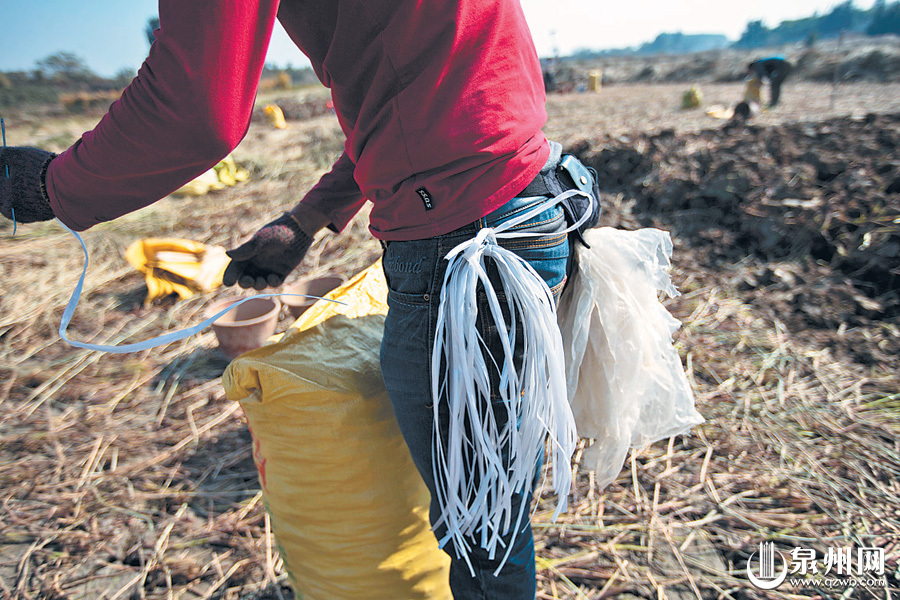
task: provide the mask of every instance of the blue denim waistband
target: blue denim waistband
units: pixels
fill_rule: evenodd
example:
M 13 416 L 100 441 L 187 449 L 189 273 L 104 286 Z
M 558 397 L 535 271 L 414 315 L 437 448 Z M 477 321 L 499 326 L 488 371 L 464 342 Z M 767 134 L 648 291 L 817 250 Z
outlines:
M 505 204 L 483 217 L 470 224 L 452 231 L 440 237 L 453 237 L 473 234 L 486 227 L 495 226 L 530 208 L 546 198 L 542 196 L 516 196 Z M 543 173 L 556 168 L 561 159 L 562 145 L 551 141 L 550 145 L 551 149 L 550 155 L 541 171 Z M 536 178 L 541 177 L 540 173 Z

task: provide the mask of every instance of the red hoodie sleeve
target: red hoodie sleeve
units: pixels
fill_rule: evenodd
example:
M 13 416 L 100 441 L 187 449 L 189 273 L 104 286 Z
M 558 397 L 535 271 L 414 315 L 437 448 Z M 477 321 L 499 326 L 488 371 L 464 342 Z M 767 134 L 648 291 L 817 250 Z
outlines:
M 322 176 L 318 183 L 308 192 L 301 202 L 315 209 L 331 219 L 330 229 L 339 233 L 360 209 L 365 204 L 366 200 L 354 178 L 355 165 L 345 151 L 333 166 L 331 171 Z
M 95 128 L 50 163 L 45 181 L 55 215 L 74 230 L 82 230 L 151 204 L 213 166 L 239 143 L 247 132 L 258 85 L 278 7 L 278 0 L 159 0 L 160 26 L 149 54 L 136 77 Z

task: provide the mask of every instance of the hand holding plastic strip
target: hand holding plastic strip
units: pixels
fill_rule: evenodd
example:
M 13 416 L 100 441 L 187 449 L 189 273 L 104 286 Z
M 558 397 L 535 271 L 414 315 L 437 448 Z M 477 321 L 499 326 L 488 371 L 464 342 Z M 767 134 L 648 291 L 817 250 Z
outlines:
M 89 262 L 89 253 L 82 237 L 57 219 L 58 223 L 67 231 L 75 237 L 81 246 L 84 257 L 83 268 L 77 284 L 64 310 L 59 327 L 59 334 L 62 340 L 72 346 L 85 349 L 117 354 L 135 352 L 174 342 L 199 333 L 211 325 L 216 320 L 238 306 L 254 298 L 264 298 L 282 296 L 296 296 L 322 299 L 318 297 L 299 294 L 274 293 L 253 295 L 242 299 L 196 325 L 180 330 L 161 335 L 144 341 L 114 346 L 93 344 L 70 340 L 67 335 L 67 329 L 80 300 Z M 337 301 L 325 299 L 331 302 Z

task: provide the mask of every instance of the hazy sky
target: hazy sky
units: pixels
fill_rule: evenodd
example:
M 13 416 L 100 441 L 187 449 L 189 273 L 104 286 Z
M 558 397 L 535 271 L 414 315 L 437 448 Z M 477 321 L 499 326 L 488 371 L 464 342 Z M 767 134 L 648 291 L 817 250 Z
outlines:
M 556 47 L 563 56 L 579 48 L 596 49 L 635 46 L 653 39 L 661 32 L 720 33 L 736 40 L 749 20 L 762 19 L 770 28 L 785 20 L 826 12 L 840 2 L 832 0 L 752 0 L 738 3 L 727 0 L 635 0 L 631 2 L 594 0 L 521 0 L 540 55 L 549 57 Z M 73 52 L 98 74 L 110 76 L 123 69 L 137 70 L 149 49 L 143 30 L 149 18 L 157 14 L 157 0 L 30 0 L 5 2 L 0 12 L 0 71 L 31 70 L 37 60 L 61 51 Z M 283 66 L 289 63 L 297 66 L 309 64 L 278 26 L 271 44 L 268 61 Z M 856 0 L 856 7 L 870 8 L 874 0 Z

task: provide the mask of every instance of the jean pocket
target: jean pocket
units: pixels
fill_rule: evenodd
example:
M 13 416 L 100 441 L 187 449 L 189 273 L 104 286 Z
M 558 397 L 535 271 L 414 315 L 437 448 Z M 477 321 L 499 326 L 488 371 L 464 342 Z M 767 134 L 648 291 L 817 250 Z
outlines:
M 419 240 L 406 242 L 398 241 L 386 243 L 383 259 L 383 267 L 388 288 L 388 301 L 410 305 L 428 304 L 434 277 L 436 246 L 435 240 Z
M 398 292 L 388 288 L 387 301 L 389 307 L 391 308 L 397 305 L 402 305 L 412 307 L 423 306 L 423 307 L 428 305 L 430 301 L 430 296 L 427 294 L 413 294 Z

